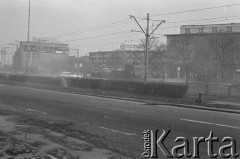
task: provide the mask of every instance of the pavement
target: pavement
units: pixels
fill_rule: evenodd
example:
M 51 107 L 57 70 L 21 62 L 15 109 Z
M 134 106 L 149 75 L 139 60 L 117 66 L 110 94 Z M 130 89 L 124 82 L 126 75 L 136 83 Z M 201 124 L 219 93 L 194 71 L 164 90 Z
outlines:
M 80 158 L 95 158 L 96 154 L 97 154 L 99 158 L 112 158 L 120 155 L 107 150 L 101 149 L 80 140 L 69 137 L 59 133 L 53 132 L 48 129 L 44 129 L 40 127 L 26 124 L 27 123 L 18 122 L 19 118 L 21 120 L 21 116 L 5 115 L 0 116 L 0 120 L 1 134 L 0 132 L 1 144 L 0 155 L 1 159 L 7 159 L 11 158 L 18 159 L 24 158 L 39 159 L 70 159 L 79 157 Z
M 85 142 L 97 148 L 105 149 L 122 157 L 138 158 L 142 158 L 143 138 L 143 130 L 159 130 L 160 133 L 164 130 L 171 130 L 171 133 L 165 142 L 168 148 L 174 147 L 174 141 L 177 136 L 183 136 L 189 139 L 191 151 L 193 143 L 193 137 L 208 137 L 211 131 L 218 137 L 220 142 L 226 136 L 230 136 L 236 140 L 237 150 L 240 150 L 239 133 L 240 125 L 239 118 L 240 116 L 237 109 L 232 109 L 220 110 L 226 108 L 208 108 L 203 106 L 191 105 L 179 103 L 155 102 L 148 102 L 115 98 L 99 96 L 93 96 L 74 93 L 56 91 L 16 86 L 0 84 L 0 104 L 6 108 L 24 113 L 27 117 L 26 124 L 35 125 L 39 126 L 54 132 L 61 133 L 74 138 Z M 208 159 L 207 150 L 207 144 L 203 144 L 200 148 L 201 158 Z M 214 152 L 217 153 L 219 148 L 223 142 L 214 144 Z M 233 103 L 215 103 L 212 104 L 224 105 Z M 164 154 L 159 151 L 159 158 L 163 158 Z M 61 124 L 65 122 L 72 124 Z M 217 109 L 215 112 L 210 109 Z M 239 108 L 237 104 L 233 106 Z M 37 122 L 33 122 L 37 117 Z M 54 122 L 59 120 L 64 122 Z
M 66 122 L 60 121 L 53 118 L 49 117 L 45 113 L 45 121 L 49 120 L 48 121 L 48 125 L 46 122 L 43 126 L 43 118 L 39 117 L 39 112 L 29 109 L 17 111 L 8 107 L 9 106 L 0 105 L 0 146 L 1 144 L 0 153 L 0 158 L 3 159 L 68 159 L 81 159 L 79 158 L 88 159 L 126 159 L 129 157 L 125 157 L 117 153 L 96 146 L 79 139 L 70 136 L 61 132 L 53 131 L 48 126 L 62 126 L 66 125 Z M 28 120 L 33 120 L 34 122 L 29 123 Z M 38 125 L 41 123 L 41 126 Z

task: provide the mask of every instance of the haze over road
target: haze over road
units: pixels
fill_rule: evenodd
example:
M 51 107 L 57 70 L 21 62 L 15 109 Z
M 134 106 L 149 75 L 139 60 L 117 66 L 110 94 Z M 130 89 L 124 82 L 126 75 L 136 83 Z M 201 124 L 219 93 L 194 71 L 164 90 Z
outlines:
M 143 130 L 159 130 L 160 135 L 163 130 L 172 130 L 164 142 L 167 147 L 171 148 L 176 144 L 174 141 L 176 137 L 183 136 L 187 138 L 192 145 L 192 137 L 208 137 L 210 132 L 213 131 L 213 135 L 219 138 L 219 142 L 214 143 L 214 152 L 218 154 L 218 148 L 224 144 L 221 141 L 223 137 L 228 136 L 233 137 L 237 142 L 237 152 L 240 152 L 239 136 L 240 126 L 239 119 L 240 115 L 234 114 L 202 110 L 190 109 L 160 105 L 149 105 L 145 103 L 89 96 L 84 95 L 60 92 L 30 88 L 6 85 L 0 84 L 0 97 L 1 105 L 6 105 L 12 108 L 33 111 L 37 114 L 42 115 L 48 115 L 52 116 L 73 122 L 80 130 L 93 135 L 97 135 L 99 140 L 101 140 L 104 144 L 113 146 L 124 151 L 135 154 L 139 159 L 141 155 L 143 146 L 142 134 Z M 201 158 L 207 158 L 207 143 L 200 143 L 200 154 Z M 159 150 L 159 157 L 163 157 L 163 155 Z M 193 150 L 191 145 L 190 147 L 190 152 Z

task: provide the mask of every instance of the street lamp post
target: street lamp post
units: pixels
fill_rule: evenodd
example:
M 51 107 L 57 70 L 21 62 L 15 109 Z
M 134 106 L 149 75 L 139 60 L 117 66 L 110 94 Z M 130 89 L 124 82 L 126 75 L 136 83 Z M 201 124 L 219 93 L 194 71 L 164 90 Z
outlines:
M 180 72 L 180 67 L 178 67 L 177 70 L 177 82 L 179 82 Z

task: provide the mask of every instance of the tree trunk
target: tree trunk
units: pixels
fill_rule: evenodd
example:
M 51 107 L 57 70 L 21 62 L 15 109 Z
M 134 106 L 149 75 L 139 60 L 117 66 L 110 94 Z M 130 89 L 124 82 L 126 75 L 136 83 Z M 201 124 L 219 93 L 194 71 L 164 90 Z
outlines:
M 185 68 L 186 72 L 186 85 L 190 84 L 189 83 L 189 67 L 190 66 L 186 65 L 186 70 Z

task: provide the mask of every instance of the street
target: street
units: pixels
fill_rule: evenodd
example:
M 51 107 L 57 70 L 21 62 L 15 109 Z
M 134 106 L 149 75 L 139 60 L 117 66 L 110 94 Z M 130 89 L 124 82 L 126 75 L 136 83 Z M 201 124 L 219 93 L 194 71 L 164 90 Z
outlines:
M 236 140 L 237 146 L 237 152 L 240 152 L 239 135 L 240 126 L 239 119 L 240 115 L 234 114 L 202 110 L 190 109 L 160 105 L 149 105 L 145 103 L 121 100 L 105 98 L 69 93 L 59 92 L 23 87 L 6 85 L 0 84 L 0 104 L 16 110 L 26 110 L 30 112 L 33 112 L 42 116 L 46 115 L 73 122 L 76 128 L 86 133 L 96 136 L 100 142 L 101 141 L 106 148 L 116 148 L 124 154 L 135 156 L 136 158 L 140 158 L 142 154 L 143 144 L 143 136 L 142 132 L 145 130 L 159 130 L 159 136 L 163 130 L 172 130 L 163 143 L 170 149 L 177 144 L 173 141 L 178 137 L 182 136 L 188 138 L 190 145 L 190 152 L 193 152 L 193 137 L 208 137 L 211 130 L 214 136 L 219 138 L 219 142 L 213 144 L 213 152 L 219 155 L 218 148 L 229 143 L 230 142 L 223 143 L 221 141 L 223 137 L 229 136 Z M 207 158 L 207 143 L 200 143 L 200 158 Z M 163 158 L 164 156 L 162 152 L 158 151 L 159 158 Z M 230 152 L 229 149 L 225 152 Z

